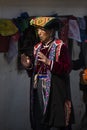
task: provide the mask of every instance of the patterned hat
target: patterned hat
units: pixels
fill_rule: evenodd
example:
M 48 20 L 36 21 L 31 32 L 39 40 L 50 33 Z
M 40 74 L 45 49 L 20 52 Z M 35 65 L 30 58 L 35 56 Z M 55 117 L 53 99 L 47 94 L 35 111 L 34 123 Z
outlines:
M 30 25 L 32 25 L 36 27 L 41 27 L 46 29 L 50 29 L 54 28 L 55 29 L 59 29 L 61 22 L 59 21 L 60 20 L 55 17 L 45 17 L 41 16 L 43 17 L 36 17 L 30 20 Z

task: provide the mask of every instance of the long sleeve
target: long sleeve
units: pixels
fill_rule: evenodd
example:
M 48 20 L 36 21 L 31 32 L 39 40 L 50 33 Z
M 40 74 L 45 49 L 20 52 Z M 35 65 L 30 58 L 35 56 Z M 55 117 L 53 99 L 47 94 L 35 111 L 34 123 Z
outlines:
M 61 48 L 60 56 L 59 57 L 58 61 L 55 60 L 53 63 L 52 72 L 53 73 L 60 75 L 65 74 L 70 72 L 71 68 L 71 62 L 68 49 L 66 44 L 63 44 Z

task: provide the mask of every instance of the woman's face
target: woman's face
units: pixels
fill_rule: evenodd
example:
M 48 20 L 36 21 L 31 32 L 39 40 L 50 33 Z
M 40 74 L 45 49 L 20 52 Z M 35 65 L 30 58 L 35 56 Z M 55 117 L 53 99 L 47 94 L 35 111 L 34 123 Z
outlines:
M 38 28 L 37 31 L 39 37 L 41 42 L 45 43 L 49 41 L 52 35 L 51 36 L 52 32 L 51 30 L 46 30 L 42 28 Z

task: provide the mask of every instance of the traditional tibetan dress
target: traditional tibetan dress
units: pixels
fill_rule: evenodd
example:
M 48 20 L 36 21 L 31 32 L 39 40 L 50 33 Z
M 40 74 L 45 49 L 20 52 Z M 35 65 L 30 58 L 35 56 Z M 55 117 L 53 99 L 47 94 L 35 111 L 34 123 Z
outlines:
M 66 81 L 68 75 L 71 69 L 71 64 L 68 51 L 67 50 L 67 45 L 65 44 L 60 40 L 55 40 L 47 46 L 45 46 L 41 43 L 35 45 L 34 49 L 35 63 L 34 61 L 33 75 L 31 79 L 30 99 L 30 105 L 31 123 L 33 128 L 37 127 L 37 125 L 42 124 L 46 124 L 49 126 L 56 127 L 65 126 L 65 115 L 64 106 L 65 100 L 69 98 L 68 90 L 66 84 L 68 85 Z M 37 53 L 40 51 L 45 55 L 51 60 L 51 62 L 50 66 L 48 66 L 38 60 L 38 58 Z M 30 71 L 27 73 L 30 73 L 31 69 Z

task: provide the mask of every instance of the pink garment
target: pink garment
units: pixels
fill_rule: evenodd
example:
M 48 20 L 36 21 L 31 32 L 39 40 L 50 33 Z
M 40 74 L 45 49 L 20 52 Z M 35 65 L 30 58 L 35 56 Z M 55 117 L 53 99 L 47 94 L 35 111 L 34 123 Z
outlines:
M 75 40 L 79 42 L 81 42 L 80 32 L 79 25 L 77 21 L 78 20 L 72 19 L 69 20 L 69 25 L 68 38 Z

